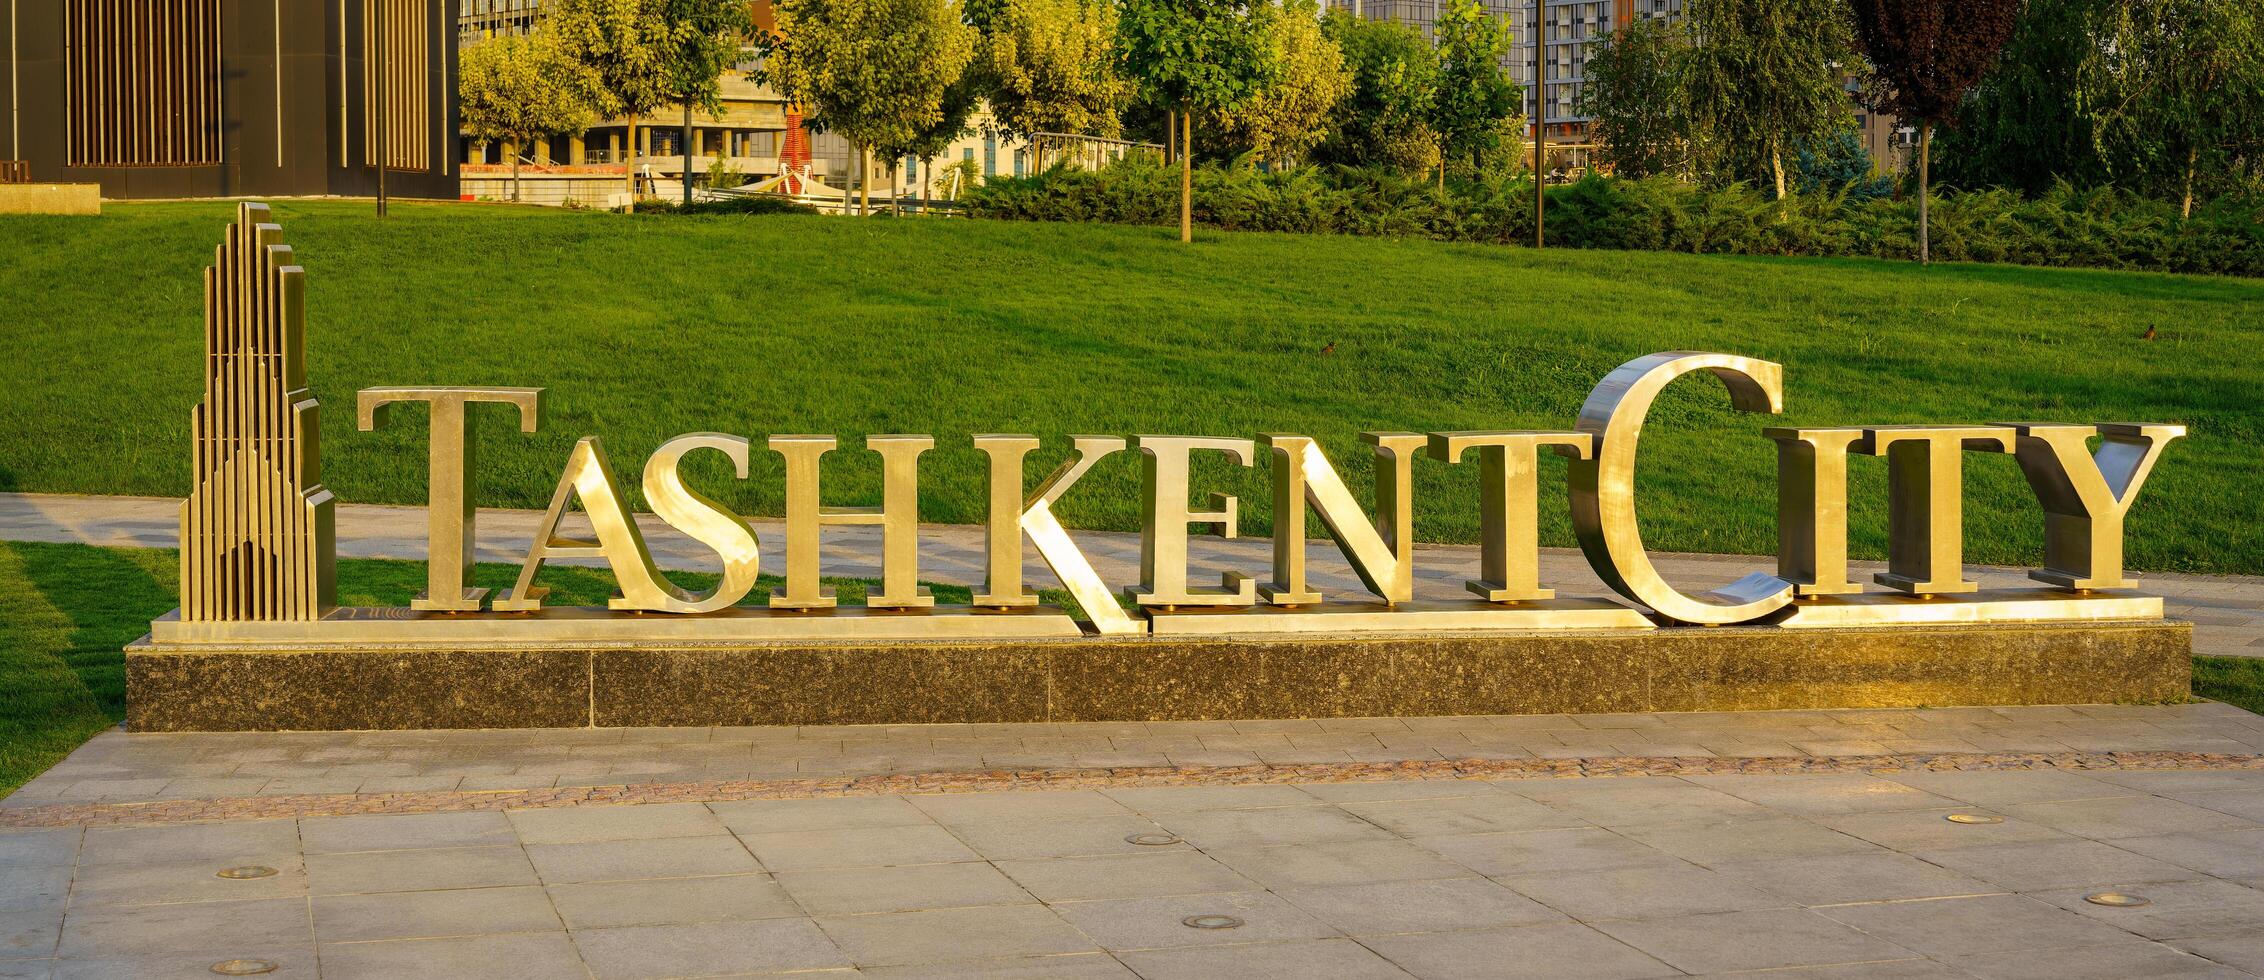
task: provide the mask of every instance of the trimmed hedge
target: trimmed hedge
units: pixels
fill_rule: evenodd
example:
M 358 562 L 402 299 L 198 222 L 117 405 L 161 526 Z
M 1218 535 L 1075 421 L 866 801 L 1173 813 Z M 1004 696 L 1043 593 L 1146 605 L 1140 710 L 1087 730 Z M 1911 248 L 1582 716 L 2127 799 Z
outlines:
M 1912 258 L 1916 250 L 1916 202 L 1839 193 L 1797 195 L 1780 202 L 1750 187 L 1705 188 L 1670 178 L 1624 179 L 1594 176 L 1548 190 L 1547 242 L 1552 246 L 1732 254 Z M 2264 223 L 2253 204 L 2222 200 L 2183 220 L 2174 206 L 2110 189 L 2078 190 L 2062 185 L 2033 198 L 2008 190 L 1938 191 L 1932 204 L 1932 254 L 1941 260 L 2129 269 L 2264 277 Z M 1449 182 L 1445 190 L 1382 170 L 1302 168 L 1273 172 L 1211 166 L 1196 171 L 1193 210 L 1198 224 L 1228 230 L 1374 235 L 1507 244 L 1530 242 L 1532 205 L 1530 181 Z M 1026 178 L 996 177 L 967 192 L 966 213 L 986 219 L 1176 224 L 1178 172 L 1142 158 L 1132 158 L 1096 171 L 1059 167 Z

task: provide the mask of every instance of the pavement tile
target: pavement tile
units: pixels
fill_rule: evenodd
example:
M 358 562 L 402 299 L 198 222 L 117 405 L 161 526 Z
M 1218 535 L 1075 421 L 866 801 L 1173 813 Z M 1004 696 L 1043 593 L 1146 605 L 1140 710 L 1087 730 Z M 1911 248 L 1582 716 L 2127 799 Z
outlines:
M 605 806 L 561 807 L 509 811 L 508 817 L 524 844 L 561 844 L 724 835 L 730 832 L 705 805 L 696 803 Z
M 803 912 L 776 881 L 763 874 L 557 884 L 545 889 L 565 925 L 572 930 L 800 916 Z
M 262 956 L 261 951 L 312 947 L 314 938 L 309 931 L 306 898 L 113 907 L 73 911 L 64 926 L 57 955 L 71 958 L 136 957 L 209 951 L 225 952 L 229 956 Z
M 2218 877 L 2241 877 L 2264 875 L 2264 829 L 2245 829 L 2117 838 L 2112 845 Z
M 2125 944 L 2121 945 L 2032 950 L 1982 954 L 1949 958 L 1947 964 L 1985 980 L 2122 980 L 2133 977 L 2174 977 L 2186 980 L 2239 980 L 2252 975 L 2160 944 Z
M 1988 883 L 1995 890 L 2030 892 L 2056 888 L 2091 887 L 2095 889 L 2135 883 L 2191 879 L 2198 876 L 2193 870 L 2144 856 L 2116 844 L 2073 839 L 1922 851 L 1916 852 L 1917 858 Z
M 1589 871 L 1561 872 L 1502 877 L 1502 884 L 1578 920 L 1592 922 L 1609 919 L 1653 918 L 1782 907 L 1788 904 L 1787 900 L 1694 865 L 1677 863 Z
M 2180 771 L 2106 771 L 2098 773 L 2093 777 L 2100 781 L 2125 787 L 2140 793 L 2189 799 L 2189 794 L 2249 790 L 2264 790 L 2264 770 L 2184 770 Z
M 2075 835 L 2097 839 L 2156 835 L 2168 833 L 2255 828 L 2254 822 L 2225 813 L 2161 797 L 2140 796 L 2106 799 L 2011 805 L 2002 809 L 2009 818 L 2018 818 Z
M 1940 962 L 1922 958 L 1865 962 L 1751 972 L 1705 974 L 1706 977 L 1746 980 L 1938 980 L 1946 976 L 1963 976 L 1950 973 Z
M 908 796 L 904 799 L 937 821 L 947 825 L 986 822 L 1003 819 L 1015 820 L 1056 819 L 1129 816 L 1130 810 L 1103 793 L 1092 790 L 1062 791 L 970 793 Z
M 0 959 L 0 980 L 51 980 L 51 975 L 56 961 L 46 958 L 39 959 Z M 311 971 L 300 975 L 311 976 Z
M 508 818 L 502 812 L 488 811 L 387 815 L 357 815 L 334 817 L 311 817 L 300 820 L 300 836 L 307 853 L 397 850 L 415 848 L 452 848 L 515 844 L 519 841 Z
M 2252 822 L 2264 821 L 2264 790 L 2231 791 L 2186 794 L 2179 797 L 2185 802 L 2208 809 L 2243 818 Z
M 835 867 L 864 867 L 973 861 L 981 857 L 942 827 L 927 825 L 836 830 L 748 834 L 740 838 L 769 871 L 783 871 Z
M 1616 921 L 1596 924 L 1599 930 L 1685 972 L 1704 973 L 1885 961 L 1909 958 L 1912 951 L 1809 910 L 1781 909 L 1710 914 L 1661 919 Z
M 1296 784 L 1303 792 L 1318 799 L 1339 804 L 1370 802 L 1426 800 L 1462 797 L 1481 797 L 1504 794 L 1497 783 L 1475 779 L 1424 779 L 1362 782 Z
M 50 956 L 55 953 L 60 936 L 65 911 L 60 905 L 46 908 L 0 912 L 0 959 Z
M 1896 850 L 1908 852 L 2048 840 L 2069 840 L 2071 835 L 2025 818 L 2009 815 L 2009 808 L 1989 809 L 1974 807 L 1949 810 L 1927 810 L 1821 816 L 1816 822 L 1835 831 Z M 1953 813 L 1990 814 L 2006 817 L 2000 824 L 1967 824 L 1948 821 L 1947 817 Z
M 1320 940 L 1316 941 L 1130 951 L 1122 954 L 1122 960 L 1146 980 L 1206 980 L 1232 976 L 1241 980 L 1309 980 L 1318 976 L 1338 980 L 1407 980 L 1411 975 L 1362 945 L 1346 940 Z
M 446 937 L 497 933 L 555 931 L 563 927 L 544 890 L 538 887 L 519 887 L 315 897 L 312 902 L 315 935 L 324 943 L 375 940 Z
M 575 843 L 528 845 L 525 850 L 544 883 L 553 884 L 590 881 L 739 874 L 763 870 L 739 839 L 726 835 L 705 837 L 679 837 Z
M 1213 848 L 1206 852 L 1221 863 L 1268 888 L 1278 889 L 1415 879 L 1468 877 L 1470 870 L 1416 844 L 1399 840 L 1333 842 L 1257 848 Z
M 2009 890 L 1906 855 L 1884 852 L 1826 855 L 1722 864 L 1715 868 L 1723 875 L 1764 891 L 1804 905 L 1815 906 L 1859 902 L 1984 894 Z
M 1204 945 L 1221 945 L 1335 937 L 1337 931 L 1277 896 L 1262 892 L 1246 892 L 1054 904 L 1052 908 L 1066 921 L 1110 951 Z M 1243 926 L 1225 929 L 1203 929 L 1186 926 L 1182 920 L 1201 915 L 1227 915 L 1243 920 Z
M 57 828 L 0 830 L 0 871 L 27 868 L 66 866 L 74 864 L 83 830 L 74 826 Z
M 1459 931 L 1513 927 L 1565 921 L 1564 915 L 1485 877 L 1384 882 L 1279 890 L 1278 895 L 1349 936 L 1374 936 L 1404 933 Z
M 209 968 L 216 963 L 232 959 L 255 958 L 278 964 L 274 971 L 259 975 L 265 980 L 312 978 L 317 976 L 319 964 L 315 948 L 308 942 L 302 945 L 261 947 L 255 952 L 212 950 L 182 950 L 165 953 L 133 955 L 122 954 L 64 958 L 51 961 L 53 973 L 39 975 L 56 980 L 210 980 L 216 976 Z
M 1550 871 L 1573 871 L 1675 863 L 1676 857 L 1612 831 L 1596 828 L 1509 833 L 1446 835 L 1413 838 L 1413 843 L 1487 876 L 1501 876 Z
M 668 977 L 778 973 L 848 967 L 851 962 L 810 919 L 790 918 L 579 930 L 573 933 L 574 941 L 594 980 L 651 980 Z
M 2264 926 L 2264 891 L 2221 879 L 2152 883 L 2127 889 L 2151 901 L 2149 905 L 2132 908 L 2099 906 L 2085 901 L 2084 896 L 2099 889 L 2090 888 L 2045 892 L 2033 896 L 2091 919 L 2156 940 L 2201 938 L 2245 933 Z
M 1094 942 L 1044 905 L 943 909 L 819 918 L 818 922 L 828 936 L 858 965 L 934 963 L 962 960 L 987 960 L 1098 950 Z
M 1297 806 L 1250 810 L 1217 810 L 1154 815 L 1157 823 L 1197 847 L 1207 849 L 1318 843 L 1358 840 L 1395 840 L 1397 836 L 1332 805 Z
M 1986 807 L 2038 802 L 2087 799 L 2134 795 L 2134 790 L 2091 775 L 2054 771 L 2023 772 L 1957 771 L 1917 771 L 1887 773 L 1883 777 L 1934 794 Z
M 1866 774 L 1827 774 L 1810 776 L 1736 775 L 1686 777 L 1691 782 L 1776 810 L 1799 815 L 1887 811 L 1955 806 L 1957 802 L 1890 780 Z
M 1055 902 L 1140 898 L 1253 890 L 1259 886 L 1206 854 L 1191 849 L 1151 848 L 1149 852 L 1057 859 L 996 862 L 996 867 L 1042 901 Z
M 311 854 L 306 857 L 305 888 L 318 895 L 328 895 L 532 885 L 540 883 L 525 851 L 516 845 L 454 848 L 422 848 L 413 850 Z
M 1164 828 L 1145 815 L 1126 812 L 1111 815 L 1048 817 L 1004 817 L 950 825 L 951 834 L 985 857 L 994 860 L 1035 859 L 1152 851 L 1156 846 L 1132 843 L 1128 838 L 1140 835 L 1166 834 Z M 1269 811 L 1236 811 L 1261 813 Z
M 1822 855 L 1878 852 L 1880 847 L 1807 819 L 1788 817 L 1764 816 L 1756 818 L 1707 820 L 1625 827 L 1623 835 L 1660 851 L 1691 862 L 1711 866 L 1743 861 Z
M 1501 784 L 1505 789 L 1605 827 L 1661 824 L 1696 820 L 1762 816 L 1766 812 L 1758 805 L 1690 782 L 1669 778 L 1629 778 L 1625 779 L 1505 781 Z
M 263 878 L 241 879 L 220 878 L 217 872 L 228 866 L 210 862 L 90 865 L 79 869 L 70 893 L 73 910 L 82 908 L 199 902 L 302 898 L 309 894 L 309 877 L 298 857 L 273 858 L 276 874 Z
M 448 938 L 324 944 L 320 949 L 321 971 L 325 980 L 393 980 L 410 976 L 446 977 L 452 980 L 587 980 L 589 974 L 572 942 L 564 932 L 538 932 Z
M 87 829 L 78 864 L 217 862 L 215 868 L 237 864 L 269 863 L 299 854 L 296 822 L 288 819 L 134 827 L 96 827 Z
M 1105 795 L 1125 807 L 1138 812 L 1152 814 L 1215 810 L 1312 805 L 1317 797 L 1297 786 L 1276 784 L 1252 786 L 1130 787 L 1105 790 Z
M 2246 932 L 2194 939 L 2171 940 L 2167 945 L 2258 976 L 2264 976 L 2264 926 Z
M 855 797 L 719 802 L 707 805 L 732 832 L 743 835 L 805 831 L 843 830 L 925 825 L 932 822 L 925 812 L 896 796 Z
M 859 970 L 859 976 L 889 980 L 1137 980 L 1136 975 L 1108 953 L 1080 953 L 1001 960 L 960 961 L 951 963 L 864 967 Z
M 33 911 L 61 906 L 71 891 L 74 868 L 67 866 L 39 866 L 0 870 L 0 912 Z
M 1587 820 L 1510 793 L 1497 793 L 1426 799 L 1339 803 L 1341 809 L 1399 835 L 1408 836 L 1557 829 L 1588 826 Z
M 1820 914 L 1930 956 L 1939 957 L 2013 950 L 2099 945 L 2141 941 L 2125 929 L 2095 921 L 2027 896 L 2000 895 L 1934 900 L 1834 906 L 1818 910 Z
M 1422 980 L 1621 980 L 1682 975 L 1663 962 L 1591 927 L 1575 922 L 1476 931 L 1364 938 L 1362 943 Z
M 1026 904 L 1035 899 L 996 867 L 978 862 L 779 872 L 778 883 L 810 915 L 841 915 Z

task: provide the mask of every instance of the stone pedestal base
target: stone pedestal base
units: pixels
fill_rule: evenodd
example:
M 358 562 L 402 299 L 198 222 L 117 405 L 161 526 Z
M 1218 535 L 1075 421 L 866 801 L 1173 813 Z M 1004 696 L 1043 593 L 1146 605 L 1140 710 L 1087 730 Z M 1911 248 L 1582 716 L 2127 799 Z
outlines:
M 319 730 L 1112 721 L 2169 702 L 2189 696 L 2191 626 L 2178 621 L 1787 630 L 1773 627 L 1608 631 L 1246 637 L 1158 637 L 1001 641 L 667 645 L 589 650 L 348 645 L 302 647 L 140 642 L 127 650 L 129 725 L 135 731 Z

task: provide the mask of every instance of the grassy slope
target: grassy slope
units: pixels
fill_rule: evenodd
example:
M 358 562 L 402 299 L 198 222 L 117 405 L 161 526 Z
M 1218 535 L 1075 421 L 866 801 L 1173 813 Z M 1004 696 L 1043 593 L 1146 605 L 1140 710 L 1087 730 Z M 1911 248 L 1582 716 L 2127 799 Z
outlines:
M 417 417 L 374 435 L 352 431 L 352 391 L 376 384 L 541 384 L 551 390 L 541 433 L 524 437 L 497 411 L 484 422 L 485 504 L 541 507 L 574 437 L 601 433 L 628 483 L 660 440 L 686 431 L 863 433 L 928 432 L 940 443 L 922 462 L 923 517 L 936 522 L 982 521 L 981 457 L 965 443 L 969 432 L 1031 431 L 1049 438 L 1033 475 L 1060 458 L 1065 433 L 1314 434 L 1358 483 L 1361 429 L 1567 428 L 1594 382 L 1622 360 L 1661 349 L 1721 349 L 1785 362 L 1789 413 L 1780 421 L 1730 412 L 1718 385 L 1690 379 L 1668 392 L 1645 442 L 1645 532 L 1655 549 L 1771 552 L 1774 465 L 1762 425 L 2042 420 L 2184 421 L 2195 435 L 2169 452 L 2134 520 L 2130 560 L 2139 568 L 2264 573 L 2264 493 L 2259 493 L 2264 284 L 2111 272 L 1510 249 L 1354 238 L 1210 234 L 1189 249 L 1148 228 L 795 217 L 685 219 L 452 205 L 402 205 L 381 225 L 359 203 L 289 202 L 276 209 L 310 276 L 311 375 L 326 408 L 326 477 L 344 501 L 421 502 L 424 459 Z M 0 370 L 0 489 L 180 495 L 187 489 L 186 416 L 199 393 L 199 273 L 231 209 L 224 203 L 113 205 L 101 219 L 0 218 L 0 284 L 14 353 Z M 2041 540 L 2039 513 L 2010 459 L 1973 459 L 1967 510 L 1971 559 L 2030 562 Z M 1419 534 L 1434 541 L 1475 537 L 1475 472 L 1419 462 Z M 1136 462 L 1109 460 L 1062 502 L 1073 524 L 1137 528 Z M 1858 463 L 1853 508 L 1855 553 L 1876 557 L 1885 543 L 1882 465 Z M 777 457 L 757 452 L 752 479 L 734 486 L 709 466 L 709 492 L 753 514 L 779 512 Z M 840 452 L 826 470 L 833 503 L 877 503 L 878 470 L 867 453 Z M 1264 477 L 1206 463 L 1199 482 L 1243 495 L 1247 534 L 1266 528 Z M 1562 505 L 1543 511 L 1545 541 L 1570 543 Z
M 0 693 L 0 797 L 49 767 L 87 738 L 122 719 L 124 705 L 123 646 L 147 631 L 148 621 L 175 607 L 175 552 L 168 550 L 106 549 L 78 544 L 0 543 Z M 423 586 L 421 563 L 379 560 L 340 561 L 340 600 L 350 605 L 402 605 Z M 2264 710 L 2264 659 L 2196 658 L 2195 693 L 2256 711 Z M 612 590 L 609 575 L 580 567 L 550 566 L 543 579 L 557 604 L 598 605 Z M 505 565 L 480 565 L 474 580 L 493 587 L 507 586 L 517 570 Z M 864 583 L 839 579 L 833 583 L 846 604 L 862 603 Z M 941 602 L 968 602 L 965 588 L 934 585 Z M 712 586 L 712 576 L 678 575 L 686 588 L 704 589 Z M 1068 596 L 1048 592 L 1047 601 L 1067 602 Z

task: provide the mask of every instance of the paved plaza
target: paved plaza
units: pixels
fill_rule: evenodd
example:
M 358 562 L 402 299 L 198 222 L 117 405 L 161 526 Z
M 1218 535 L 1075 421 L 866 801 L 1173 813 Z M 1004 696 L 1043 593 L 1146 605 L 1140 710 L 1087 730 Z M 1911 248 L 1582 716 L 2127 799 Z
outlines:
M 213 977 L 216 967 L 278 977 L 655 978 L 813 973 L 906 978 L 1592 978 L 1681 976 L 2051 978 L 2264 976 L 2264 718 L 2218 703 L 2197 704 L 1191 722 L 324 733 L 103 734 L 0 803 L 0 978 Z M 176 505 L 164 500 L 0 495 L 0 538 L 169 547 Z M 2205 652 L 2264 654 L 2264 584 L 2253 578 L 2149 575 Z M 417 508 L 342 507 L 341 555 L 421 558 L 423 517 Z M 923 578 L 979 581 L 979 528 L 924 528 Z M 1434 547 L 1419 556 L 1424 594 L 1454 594 L 1477 563 L 1473 548 Z M 876 575 L 878 541 L 863 528 L 828 534 L 829 573 Z M 483 513 L 483 560 L 513 561 L 535 515 Z M 1138 551 L 1132 535 L 1078 534 L 1103 574 L 1130 579 Z M 1674 555 L 1665 570 L 1691 583 L 1732 578 L 1761 559 Z M 1545 573 L 1566 592 L 1602 591 L 1576 553 L 1551 552 Z M 1265 541 L 1202 542 L 1207 561 L 1263 564 Z M 1358 587 L 1331 549 L 1315 546 L 1314 579 L 1328 590 Z M 703 553 L 654 527 L 662 564 L 697 568 Z M 2014 584 L 2018 570 L 1980 569 L 1984 582 Z

